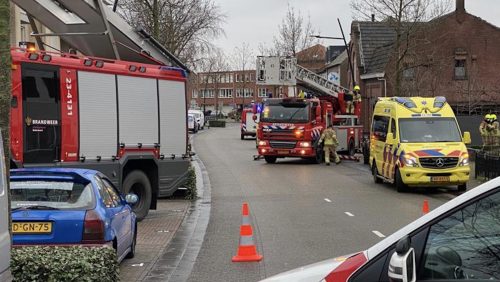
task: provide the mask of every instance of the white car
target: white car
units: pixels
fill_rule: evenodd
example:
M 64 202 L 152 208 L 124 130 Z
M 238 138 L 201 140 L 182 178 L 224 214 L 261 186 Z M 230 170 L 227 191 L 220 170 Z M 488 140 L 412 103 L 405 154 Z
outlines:
M 10 260 L 11 238 L 9 231 L 9 214 L 7 192 L 6 183 L 6 170 L 4 161 L 4 157 L 3 146 L 0 146 L 0 255 L 0 282 L 12 281 L 9 265 L 10 267 Z M 2 141 L 1 131 L 0 134 L 0 145 Z
M 192 133 L 196 133 L 198 130 L 198 124 L 196 120 L 196 117 L 192 114 L 188 114 L 188 130 L 194 132 Z
M 188 109 L 188 114 L 193 114 L 198 124 L 198 130 L 203 129 L 204 129 L 205 122 L 205 118 L 203 112 L 200 110 L 196 110 L 190 109 L 189 111 Z
M 360 282 L 391 281 L 409 282 L 422 281 L 500 281 L 500 176 L 467 192 L 414 221 L 370 248 L 354 254 L 328 260 L 283 273 L 263 280 L 267 282 L 276 281 Z

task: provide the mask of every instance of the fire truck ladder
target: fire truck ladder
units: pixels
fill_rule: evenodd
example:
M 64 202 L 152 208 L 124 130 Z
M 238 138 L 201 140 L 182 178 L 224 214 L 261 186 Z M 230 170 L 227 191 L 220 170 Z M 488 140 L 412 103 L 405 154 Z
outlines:
M 319 91 L 319 94 L 328 95 L 337 98 L 339 92 L 348 93 L 348 89 L 338 85 L 319 75 L 297 64 L 296 65 L 296 79 L 306 85 Z

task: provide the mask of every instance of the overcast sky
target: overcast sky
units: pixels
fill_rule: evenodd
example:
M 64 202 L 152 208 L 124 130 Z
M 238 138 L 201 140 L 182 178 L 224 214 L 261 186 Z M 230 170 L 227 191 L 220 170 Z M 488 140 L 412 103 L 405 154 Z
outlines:
M 278 27 L 287 10 L 287 2 L 293 6 L 305 16 L 309 15 L 314 28 L 320 31 L 321 35 L 337 37 L 341 35 L 339 27 L 336 18 L 340 18 L 342 25 L 348 39 L 352 17 L 349 5 L 350 0 L 213 0 L 218 3 L 227 16 L 226 24 L 224 26 L 226 35 L 216 40 L 216 44 L 224 50 L 227 54 L 231 54 L 235 46 L 239 46 L 244 42 L 248 42 L 252 48 L 256 50 L 260 42 L 270 45 L 274 36 L 278 31 Z M 500 0 L 465 0 L 466 10 L 470 13 L 477 16 L 495 25 L 500 27 Z M 328 40 L 323 42 L 324 45 L 338 45 L 343 43 L 340 41 Z

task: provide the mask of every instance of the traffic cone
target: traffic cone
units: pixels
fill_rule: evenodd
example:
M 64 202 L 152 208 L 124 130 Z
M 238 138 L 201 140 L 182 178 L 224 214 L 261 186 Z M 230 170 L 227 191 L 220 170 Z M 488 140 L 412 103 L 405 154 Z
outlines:
M 427 214 L 429 211 L 429 204 L 427 199 L 425 199 L 423 203 L 422 211 L 423 215 Z
M 249 214 L 249 209 L 247 203 L 243 203 L 242 210 L 242 223 L 240 227 L 240 234 L 239 245 L 237 255 L 232 257 L 232 262 L 249 262 L 258 261 L 262 260 L 263 256 L 257 253 L 257 249 L 254 242 L 253 231 Z

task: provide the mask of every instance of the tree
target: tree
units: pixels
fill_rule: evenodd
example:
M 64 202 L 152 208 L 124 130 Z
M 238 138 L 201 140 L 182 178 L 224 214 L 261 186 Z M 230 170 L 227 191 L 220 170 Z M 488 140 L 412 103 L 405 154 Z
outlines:
M 185 63 L 194 68 L 199 61 L 201 55 L 210 52 L 214 47 L 212 43 L 213 39 L 223 34 L 222 24 L 224 23 L 226 17 L 221 11 L 219 6 L 212 0 L 124 0 L 119 11 L 130 25 L 134 27 L 142 27 L 171 52 Z
M 10 112 L 11 90 L 11 68 L 10 45 L 10 22 L 11 18 L 10 13 L 10 0 L 0 0 L 0 128 L 3 138 L 3 147 L 5 154 L 6 172 L 9 176 L 10 152 L 10 137 L 9 133 L 10 125 Z M 7 179 L 6 187 L 8 198 L 10 194 L 8 176 Z M 10 199 L 9 201 L 9 212 L 10 210 Z
M 274 48 L 267 51 L 276 54 L 268 54 L 271 55 L 278 55 L 295 56 L 297 52 L 298 52 L 312 46 L 315 42 L 315 38 L 309 37 L 315 32 L 310 21 L 309 15 L 306 22 L 300 12 L 296 12 L 293 6 L 288 5 L 287 13 L 279 26 L 278 36 L 274 38 Z M 262 49 L 267 49 L 263 46 L 262 44 Z
M 244 89 L 246 88 L 247 80 L 245 79 L 246 71 L 250 70 L 255 68 L 255 62 L 256 58 L 253 52 L 248 43 L 243 42 L 240 46 L 236 47 L 232 56 L 231 61 L 232 68 L 236 71 L 241 71 L 243 74 L 243 81 L 241 85 L 243 89 L 243 93 L 242 104 L 243 108 L 245 105 L 245 93 Z M 236 92 L 235 95 L 236 97 Z
M 393 28 L 395 32 L 395 39 L 393 45 L 394 47 L 395 95 L 401 95 L 402 91 L 401 87 L 403 70 L 407 68 L 405 65 L 405 60 L 410 50 L 415 47 L 410 44 L 415 42 L 412 37 L 422 28 L 429 28 L 429 25 L 423 25 L 422 23 L 439 16 L 443 15 L 450 10 L 451 4 L 450 0 L 437 1 L 431 0 L 351 0 L 351 7 L 353 10 L 355 18 L 361 20 L 371 20 L 373 14 L 387 23 L 387 25 Z
M 216 115 L 219 111 L 218 106 L 218 97 L 221 78 L 220 73 L 229 69 L 224 52 L 220 49 L 213 49 L 213 51 L 201 59 L 199 65 L 199 71 L 202 73 L 198 75 L 198 81 L 197 85 L 201 85 L 202 87 L 199 92 L 203 94 L 203 111 L 206 112 L 206 101 L 207 95 L 209 91 L 213 91 L 214 95 Z

